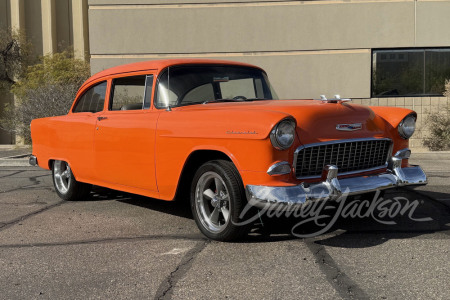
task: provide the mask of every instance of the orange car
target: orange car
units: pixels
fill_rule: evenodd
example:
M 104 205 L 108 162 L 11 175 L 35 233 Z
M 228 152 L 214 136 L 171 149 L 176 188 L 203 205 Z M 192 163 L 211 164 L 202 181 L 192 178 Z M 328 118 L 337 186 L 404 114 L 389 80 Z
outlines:
M 276 209 L 300 205 L 308 201 L 323 199 L 336 199 L 343 194 L 350 196 L 407 185 L 425 184 L 427 179 L 421 167 L 408 165 L 409 152 L 408 141 L 415 129 L 416 113 L 408 109 L 389 107 L 369 107 L 352 104 L 346 99 L 296 100 L 278 100 L 262 68 L 242 63 L 214 60 L 160 60 L 118 66 L 95 74 L 82 85 L 68 115 L 33 120 L 31 124 L 33 151 L 30 163 L 52 171 L 57 195 L 66 200 L 75 200 L 87 197 L 91 184 L 165 200 L 189 197 L 197 227 L 209 238 L 217 240 L 230 240 L 243 236 L 249 228 L 239 224 L 248 204 L 256 209 L 267 208 Z

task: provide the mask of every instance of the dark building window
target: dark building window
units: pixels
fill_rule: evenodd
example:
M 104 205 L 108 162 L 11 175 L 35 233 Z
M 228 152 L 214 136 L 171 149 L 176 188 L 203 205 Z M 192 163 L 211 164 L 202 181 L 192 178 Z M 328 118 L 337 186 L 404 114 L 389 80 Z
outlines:
M 372 79 L 372 97 L 427 96 L 442 96 L 444 91 L 445 81 L 450 79 L 450 48 L 442 49 L 414 49 L 392 50 L 373 50 Z

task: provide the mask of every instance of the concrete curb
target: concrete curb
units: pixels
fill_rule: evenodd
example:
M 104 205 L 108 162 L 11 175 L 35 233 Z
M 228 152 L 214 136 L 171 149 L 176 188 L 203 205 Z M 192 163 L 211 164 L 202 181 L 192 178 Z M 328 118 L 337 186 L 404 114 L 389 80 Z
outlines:
M 29 158 L 30 154 L 19 154 L 21 155 L 16 155 L 8 157 L 0 158 L 0 167 L 19 167 L 30 166 L 29 162 Z

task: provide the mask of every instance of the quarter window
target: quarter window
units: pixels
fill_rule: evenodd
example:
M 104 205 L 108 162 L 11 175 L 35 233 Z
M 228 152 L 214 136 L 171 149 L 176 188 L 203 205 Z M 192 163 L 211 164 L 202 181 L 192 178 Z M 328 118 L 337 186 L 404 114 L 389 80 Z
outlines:
M 105 98 L 107 84 L 106 82 L 102 82 L 88 89 L 80 98 L 76 104 L 73 110 L 74 113 L 85 112 L 90 112 L 95 113 L 103 110 Z

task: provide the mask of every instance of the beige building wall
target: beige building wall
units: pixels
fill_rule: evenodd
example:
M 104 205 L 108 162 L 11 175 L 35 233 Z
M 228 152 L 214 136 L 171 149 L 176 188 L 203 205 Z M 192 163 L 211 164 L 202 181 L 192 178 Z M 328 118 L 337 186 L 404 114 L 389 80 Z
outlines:
M 415 149 L 422 148 L 421 139 L 425 133 L 423 122 L 427 112 L 448 103 L 445 97 L 371 99 L 371 79 L 372 49 L 427 47 L 450 47 L 450 35 L 446 32 L 450 25 L 450 1 L 434 0 L 343 0 L 299 1 L 245 0 L 241 1 L 225 0 L 218 1 L 206 0 L 191 1 L 173 0 L 89 0 L 89 19 L 91 64 L 93 73 L 118 64 L 164 58 L 216 58 L 248 62 L 261 66 L 267 71 L 274 86 L 281 98 L 318 98 L 320 94 L 332 95 L 339 94 L 345 97 L 356 98 L 355 102 L 377 105 L 389 105 L 413 108 L 419 112 L 418 131 L 411 144 Z
M 340 94 L 359 98 L 370 97 L 370 65 L 372 48 L 395 47 L 410 47 L 415 45 L 415 31 L 416 1 L 366 1 L 362 0 L 352 1 L 245 1 L 238 3 L 218 3 L 214 1 L 203 1 L 199 4 L 184 4 L 180 1 L 115 1 L 89 0 L 91 51 L 94 72 L 126 60 L 133 61 L 169 57 L 215 57 L 253 62 L 265 67 L 280 95 L 287 98 L 309 98 L 324 94 Z
M 78 58 L 89 60 L 88 17 L 88 7 L 87 0 L 0 0 L 0 28 L 5 29 L 19 29 L 24 31 L 33 45 L 34 53 L 37 56 L 54 53 L 68 48 L 72 46 Z M 8 144 L 15 143 L 15 138 L 13 134 L 5 131 L 0 128 L 0 144 Z M 0 109 L 3 109 L 4 103 L 13 103 L 14 98 L 10 95 L 4 93 L 0 95 Z

